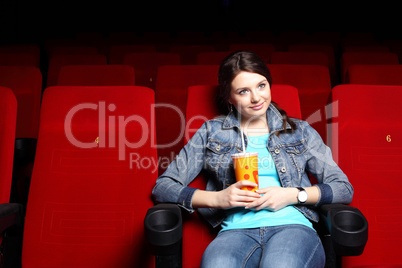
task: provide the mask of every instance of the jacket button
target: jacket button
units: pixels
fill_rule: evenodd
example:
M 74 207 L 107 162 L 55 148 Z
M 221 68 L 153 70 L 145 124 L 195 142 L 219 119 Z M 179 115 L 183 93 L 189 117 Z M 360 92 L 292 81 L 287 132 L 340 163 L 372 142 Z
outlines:
M 220 146 L 219 144 L 216 148 L 216 151 L 220 151 Z
M 277 148 L 274 152 L 276 153 L 274 154 L 279 154 L 280 152 L 279 148 L 278 150 Z
M 283 173 L 285 173 L 287 171 L 286 167 L 282 167 L 280 171 Z

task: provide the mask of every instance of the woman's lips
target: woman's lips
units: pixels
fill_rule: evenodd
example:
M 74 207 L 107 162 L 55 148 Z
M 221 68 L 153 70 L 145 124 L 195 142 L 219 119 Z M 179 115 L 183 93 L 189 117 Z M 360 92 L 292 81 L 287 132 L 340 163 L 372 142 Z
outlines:
M 249 107 L 254 110 L 258 110 L 262 108 L 264 105 L 264 103 L 259 104 L 254 106 Z

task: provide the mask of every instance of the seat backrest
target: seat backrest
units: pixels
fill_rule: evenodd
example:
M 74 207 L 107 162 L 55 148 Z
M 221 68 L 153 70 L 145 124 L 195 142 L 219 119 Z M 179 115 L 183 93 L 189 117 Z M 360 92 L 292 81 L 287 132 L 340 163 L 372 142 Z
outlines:
M 341 48 L 346 52 L 390 52 L 390 50 L 388 46 L 372 45 L 345 45 Z
M 215 47 L 211 45 L 173 45 L 169 47 L 169 52 L 173 53 L 177 53 L 180 54 L 182 64 L 191 65 L 197 64 L 196 63 L 197 54 L 203 52 L 213 52 L 215 51 Z
M 285 52 L 281 51 L 275 51 L 271 56 L 270 63 L 275 64 L 290 64 L 313 65 L 321 65 L 329 67 L 329 60 L 327 54 L 321 52 L 299 51 L 289 51 Z
M 225 57 L 229 55 L 229 53 L 225 51 L 225 52 L 220 51 L 216 51 L 214 52 L 202 52 L 197 54 L 197 58 L 196 63 L 200 65 L 220 65 Z
M 208 86 L 193 86 L 188 88 L 188 93 L 186 115 L 186 135 L 185 140 L 188 141 L 196 131 L 205 121 L 213 118 L 219 115 L 215 100 L 218 89 L 218 86 L 206 85 Z M 207 223 L 202 221 L 196 213 L 185 216 L 185 221 L 183 225 L 183 267 L 198 267 L 201 261 L 202 255 L 208 245 L 216 235 L 216 231 L 209 229 Z M 272 100 L 276 102 L 279 106 L 287 112 L 290 117 L 301 118 L 299 98 L 297 89 L 291 86 L 285 85 L 278 85 L 274 84 L 271 88 Z M 205 189 L 205 181 L 201 173 L 189 186 L 201 189 Z
M 11 89 L 4 87 L 0 87 L 0 203 L 8 203 L 10 200 L 10 195 L 12 176 L 13 167 L 14 151 L 14 147 L 16 127 L 17 107 L 17 101 Z
M 105 55 L 97 54 L 73 54 L 71 55 L 55 55 L 49 60 L 49 64 L 47 76 L 47 84 L 46 82 L 47 87 L 53 86 L 57 85 L 57 81 L 60 70 L 62 66 L 69 65 L 107 65 L 107 59 Z
M 16 97 L 18 105 L 17 110 L 17 117 L 16 138 L 37 138 L 38 132 L 40 108 L 42 88 L 42 76 L 39 68 L 31 66 L 0 66 L 0 85 L 11 89 Z
M 170 160 L 168 162 L 172 161 L 183 145 L 184 129 L 187 92 L 187 87 L 194 85 L 214 85 L 218 84 L 217 78 L 219 65 L 170 65 L 159 67 L 157 77 L 155 93 L 156 109 L 156 124 L 158 147 L 158 158 Z M 160 172 L 163 172 L 163 167 L 161 167 Z
M 60 42 L 62 43 L 56 44 L 48 50 L 48 57 L 50 58 L 56 55 L 66 55 L 83 54 L 90 55 L 97 54 L 99 53 L 99 49 L 97 47 L 93 46 L 78 44 L 71 44 Z
M 357 64 L 394 64 L 398 65 L 399 63 L 398 55 L 396 53 L 386 52 L 343 52 L 341 59 L 341 78 L 342 83 L 348 83 L 348 70 L 352 65 Z
M 110 47 L 109 56 L 109 64 L 122 64 L 123 59 L 124 55 L 129 53 L 148 52 L 156 52 L 156 46 L 154 45 L 113 45 Z
M 57 86 L 131 86 L 135 85 L 135 81 L 134 70 L 131 66 L 125 65 L 66 65 L 61 67 L 57 81 Z
M 369 237 L 363 255 L 351 258 L 344 258 L 344 267 L 363 267 L 367 266 L 388 267 L 387 265 L 396 265 L 390 267 L 398 267 L 402 265 L 402 260 L 400 256 L 400 245 L 402 237 L 402 231 L 400 227 L 402 223 L 401 211 L 402 205 L 400 195 L 402 172 L 400 165 L 402 158 L 402 123 L 400 119 L 402 108 L 400 102 L 402 95 L 402 86 L 350 85 L 340 85 L 333 88 L 333 112 L 336 122 L 333 126 L 333 138 L 332 147 L 334 158 L 348 177 L 355 190 L 352 205 L 360 209 L 367 219 L 369 224 Z
M 273 44 L 267 43 L 234 43 L 229 46 L 229 50 L 233 52 L 233 51 L 244 50 L 248 50 L 253 52 L 257 54 L 264 62 L 269 63 L 271 55 L 275 51 L 275 47 Z
M 328 66 L 332 83 L 332 84 L 336 84 L 339 80 L 337 63 L 335 59 L 335 57 L 334 46 L 330 45 L 321 45 L 314 43 L 298 43 L 300 44 L 295 44 L 289 45 L 289 51 L 312 52 L 321 52 L 326 54 L 328 58 Z
M 36 55 L 29 53 L 8 53 L 0 52 L 0 66 L 11 66 L 15 65 L 20 66 L 34 66 L 39 68 L 39 63 L 37 60 Z
M 22 261 L 23 267 L 151 267 L 153 258 L 147 251 L 144 238 L 143 221 L 148 208 L 152 206 L 151 192 L 157 177 L 157 160 L 154 128 L 149 125 L 154 121 L 153 114 L 154 92 L 150 88 L 129 86 L 103 87 L 61 87 L 49 87 L 44 91 L 37 148 L 28 201 L 25 224 Z
M 312 127 L 316 129 L 325 142 L 327 139 L 327 116 L 325 112 L 331 90 L 331 81 L 328 68 L 324 66 L 316 65 L 270 64 L 268 66 L 271 73 L 273 83 L 291 85 L 298 89 L 302 115 L 302 119 L 308 121 Z
M 378 85 L 402 85 L 402 65 L 362 65 L 358 64 L 350 66 L 348 71 L 349 81 L 350 84 L 355 84 Z
M 34 65 L 31 65 L 39 68 L 40 64 L 40 56 L 41 58 L 40 51 L 40 47 L 36 44 L 15 44 L 13 45 L 8 45 L 0 46 L 0 53 L 22 54 L 30 54 L 26 60 L 23 60 L 24 63 L 28 62 L 30 63 L 34 63 Z M 34 57 L 34 61 L 32 60 L 32 56 Z
M 180 65 L 180 55 L 175 53 L 149 52 L 140 52 L 138 53 L 128 53 L 123 56 L 122 64 L 129 65 L 133 67 L 135 71 L 135 77 L 136 85 L 149 87 L 155 89 L 158 67 L 165 65 Z

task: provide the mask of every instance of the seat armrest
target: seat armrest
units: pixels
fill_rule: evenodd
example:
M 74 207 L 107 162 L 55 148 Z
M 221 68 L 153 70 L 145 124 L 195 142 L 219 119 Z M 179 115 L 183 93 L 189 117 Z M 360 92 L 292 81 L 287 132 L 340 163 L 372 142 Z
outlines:
M 320 216 L 326 227 L 331 237 L 332 244 L 334 248 L 336 255 L 341 256 L 357 256 L 362 254 L 368 238 L 368 223 L 366 219 L 359 209 L 347 205 L 339 204 L 328 204 L 320 206 Z
M 15 203 L 2 203 L 4 204 L 0 204 L 0 234 L 2 233 L 9 228 L 13 226 L 17 226 L 21 227 L 23 225 L 24 219 L 24 209 L 23 205 Z
M 0 205 L 0 236 L 2 236 L 2 244 L 0 248 L 1 254 L 0 263 L 0 267 L 21 267 L 22 241 L 23 234 L 24 216 L 24 206 L 20 204 L 14 203 L 5 203 Z
M 181 244 L 182 236 L 182 217 L 180 208 L 174 204 L 158 204 L 148 210 L 144 222 L 144 227 L 146 240 L 157 253 L 156 255 L 168 255 L 174 250 L 175 250 L 173 246 L 179 243 Z
M 182 268 L 182 217 L 180 208 L 174 204 L 158 204 L 148 210 L 144 220 L 144 227 L 145 237 L 151 252 L 155 257 L 155 268 Z

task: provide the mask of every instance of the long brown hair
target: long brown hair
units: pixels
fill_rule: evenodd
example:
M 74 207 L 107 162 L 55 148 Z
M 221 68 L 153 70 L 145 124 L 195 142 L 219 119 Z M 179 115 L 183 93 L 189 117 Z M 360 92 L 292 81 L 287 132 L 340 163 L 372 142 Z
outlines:
M 229 105 L 229 101 L 231 90 L 231 84 L 234 78 L 242 71 L 260 74 L 265 77 L 270 85 L 272 85 L 272 81 L 271 74 L 266 64 L 259 56 L 254 53 L 250 51 L 238 51 L 230 54 L 223 60 L 220 66 L 218 77 L 219 87 L 219 94 L 218 99 L 220 103 L 220 108 L 227 108 L 226 112 L 228 112 L 230 104 Z M 283 129 L 285 129 L 280 132 L 289 132 L 286 127 L 288 122 L 291 127 L 290 133 L 292 132 L 297 128 L 295 123 L 288 117 L 286 112 L 282 109 L 274 102 L 271 101 L 271 103 L 280 113 L 282 117 L 283 121 Z M 278 131 L 277 135 L 281 134 Z

